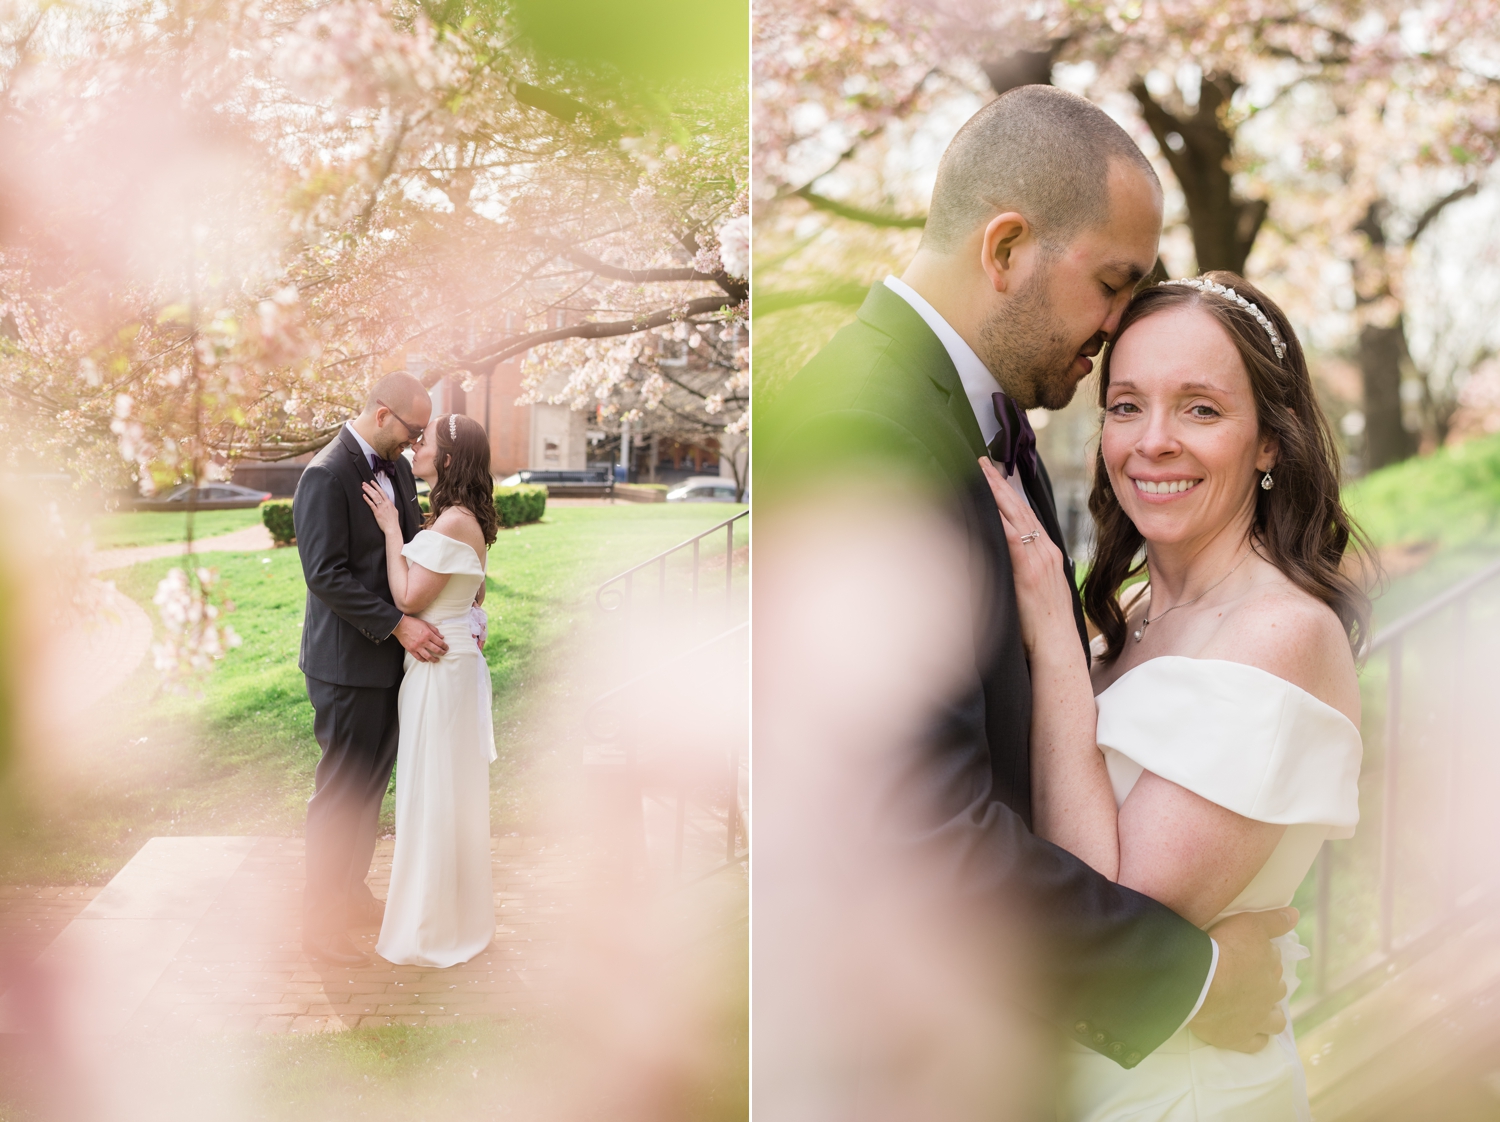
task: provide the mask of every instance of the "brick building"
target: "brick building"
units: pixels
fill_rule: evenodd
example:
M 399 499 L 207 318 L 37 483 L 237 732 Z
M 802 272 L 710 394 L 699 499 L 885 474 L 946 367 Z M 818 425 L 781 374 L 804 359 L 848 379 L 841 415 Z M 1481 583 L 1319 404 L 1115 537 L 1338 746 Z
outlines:
M 466 392 L 459 378 L 443 378 L 431 388 L 434 415 L 456 411 L 479 421 L 490 435 L 492 472 L 498 480 L 523 469 L 581 470 L 596 462 L 619 462 L 619 439 L 591 429 L 589 413 L 547 403 L 519 404 L 522 357 L 518 357 L 497 365 L 488 375 L 478 377 Z M 674 482 L 691 476 L 720 473 L 718 441 L 708 437 L 700 444 L 637 435 L 630 459 L 632 480 Z M 241 463 L 232 475 L 236 482 L 265 489 L 277 495 L 291 495 L 309 455 L 276 464 Z M 388 357 L 385 369 L 404 369 L 420 378 L 429 366 L 423 355 L 397 352 Z M 543 390 L 561 390 L 567 376 L 561 370 Z

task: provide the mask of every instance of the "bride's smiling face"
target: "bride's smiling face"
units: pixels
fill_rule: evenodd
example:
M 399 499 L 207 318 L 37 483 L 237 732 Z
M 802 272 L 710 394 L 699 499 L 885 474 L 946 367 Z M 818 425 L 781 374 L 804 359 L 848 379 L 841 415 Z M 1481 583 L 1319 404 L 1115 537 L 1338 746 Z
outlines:
M 1262 434 L 1248 372 L 1229 334 L 1203 309 L 1191 305 L 1160 312 L 1133 323 L 1114 344 L 1101 438 L 1103 462 L 1120 505 L 1149 543 L 1164 545 L 1205 542 L 1232 524 L 1250 525 L 1260 476 L 1276 464 L 1276 443 Z

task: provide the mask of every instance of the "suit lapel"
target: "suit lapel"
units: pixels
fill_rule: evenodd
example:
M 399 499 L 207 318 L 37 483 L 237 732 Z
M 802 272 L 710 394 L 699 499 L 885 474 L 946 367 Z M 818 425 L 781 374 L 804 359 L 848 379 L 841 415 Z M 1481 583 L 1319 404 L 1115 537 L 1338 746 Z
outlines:
M 1037 477 L 1027 478 L 1029 473 L 1022 471 L 1022 483 L 1033 508 L 1049 536 L 1067 558 L 1068 550 L 1061 529 L 1049 480 L 1044 469 L 1039 460 Z
M 347 426 L 340 430 L 339 439 L 353 461 L 361 482 L 374 482 L 374 476 L 367 457 L 363 451 L 354 435 Z
M 404 470 L 399 466 L 391 483 L 394 492 L 404 540 L 410 541 L 419 528 L 420 513 L 409 465 Z M 367 456 L 352 433 L 346 427 L 340 430 L 339 440 L 350 455 L 361 483 L 377 483 Z M 399 461 L 404 464 L 404 456 Z M 372 512 L 369 517 L 374 520 Z
M 1039 458 L 1037 476 L 1029 479 L 1023 469 L 1022 482 L 1034 510 L 1043 527 L 1062 553 L 1064 570 L 1070 587 L 1073 591 L 1073 602 L 1076 626 L 1087 658 L 1090 649 L 1086 616 L 1077 588 L 1076 567 L 1069 554 L 1056 511 L 1055 502 L 1049 476 Z
M 957 468 L 972 485 L 981 510 L 979 517 L 999 530 L 1000 519 L 978 467 L 978 458 L 989 454 L 975 416 L 956 369 L 945 347 L 915 309 L 881 282 L 874 285 L 857 315 L 862 321 L 892 340 L 891 357 L 906 369 L 923 374 L 946 396 L 947 415 L 968 447 L 969 459 Z M 1076 586 L 1074 561 L 1069 557 L 1046 470 L 1038 459 L 1038 472 L 1029 480 L 1023 473 L 1023 486 L 1042 525 L 1062 553 L 1070 586 Z M 1085 618 L 1076 587 L 1073 595 L 1075 618 L 1085 653 L 1088 646 Z
M 401 457 L 401 463 L 392 482 L 396 496 L 404 540 L 409 541 L 414 537 L 420 527 L 420 511 L 413 477 L 409 465 L 405 465 L 405 458 Z
M 892 339 L 896 344 L 898 356 L 904 365 L 927 376 L 946 396 L 948 415 L 961 433 L 976 460 L 987 453 L 981 432 L 957 371 L 945 347 L 918 312 L 901 297 L 881 283 L 875 283 L 858 314 L 861 320 Z

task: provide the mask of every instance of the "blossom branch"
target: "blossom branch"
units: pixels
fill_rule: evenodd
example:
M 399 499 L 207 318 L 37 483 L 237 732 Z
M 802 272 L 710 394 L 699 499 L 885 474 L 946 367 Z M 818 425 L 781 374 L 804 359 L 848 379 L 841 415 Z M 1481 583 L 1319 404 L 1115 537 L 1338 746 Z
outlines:
M 510 358 L 543 344 L 572 338 L 593 339 L 628 335 L 664 326 L 674 321 L 695 316 L 725 311 L 730 306 L 721 296 L 709 296 L 696 299 L 649 315 L 626 320 L 584 323 L 515 337 L 506 342 L 489 344 L 454 361 L 453 367 L 480 373 Z M 422 380 L 425 385 L 431 386 L 441 379 L 445 371 L 440 367 L 427 371 Z

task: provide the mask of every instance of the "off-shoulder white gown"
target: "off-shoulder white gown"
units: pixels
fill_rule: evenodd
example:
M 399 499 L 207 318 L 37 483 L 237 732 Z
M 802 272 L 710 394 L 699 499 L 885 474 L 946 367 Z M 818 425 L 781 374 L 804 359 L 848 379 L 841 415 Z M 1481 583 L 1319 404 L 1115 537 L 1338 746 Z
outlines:
M 495 927 L 490 838 L 489 765 L 495 758 L 489 668 L 471 633 L 468 610 L 486 574 L 482 560 L 469 545 L 430 530 L 422 530 L 401 551 L 408 561 L 451 577 L 442 591 L 420 617 L 441 631 L 450 649 L 436 662 L 419 662 L 408 653 L 399 698 L 399 736 L 396 772 L 395 849 L 385 915 L 376 948 L 381 957 L 396 963 L 445 967 L 468 961 L 490 944 Z
M 1357 780 L 1363 750 L 1358 730 L 1343 714 L 1298 687 L 1261 669 L 1233 662 L 1166 656 L 1136 666 L 1098 695 L 1098 740 L 1106 760 L 1117 804 L 1122 804 L 1141 774 L 1148 770 L 1244 817 L 1287 826 L 1280 843 L 1254 878 L 1220 916 L 1288 906 L 1326 838 L 1351 837 L 1358 818 Z M 1291 1122 L 1310 1118 L 1304 1076 L 1290 1025 L 1262 1051 L 1249 1055 L 1208 1046 L 1184 1027 L 1130 1071 L 1072 1041 L 1065 1060 L 1061 1117 L 1092 1122 Z M 1296 963 L 1308 955 L 1292 933 L 1279 940 L 1290 998 L 1297 985 Z

